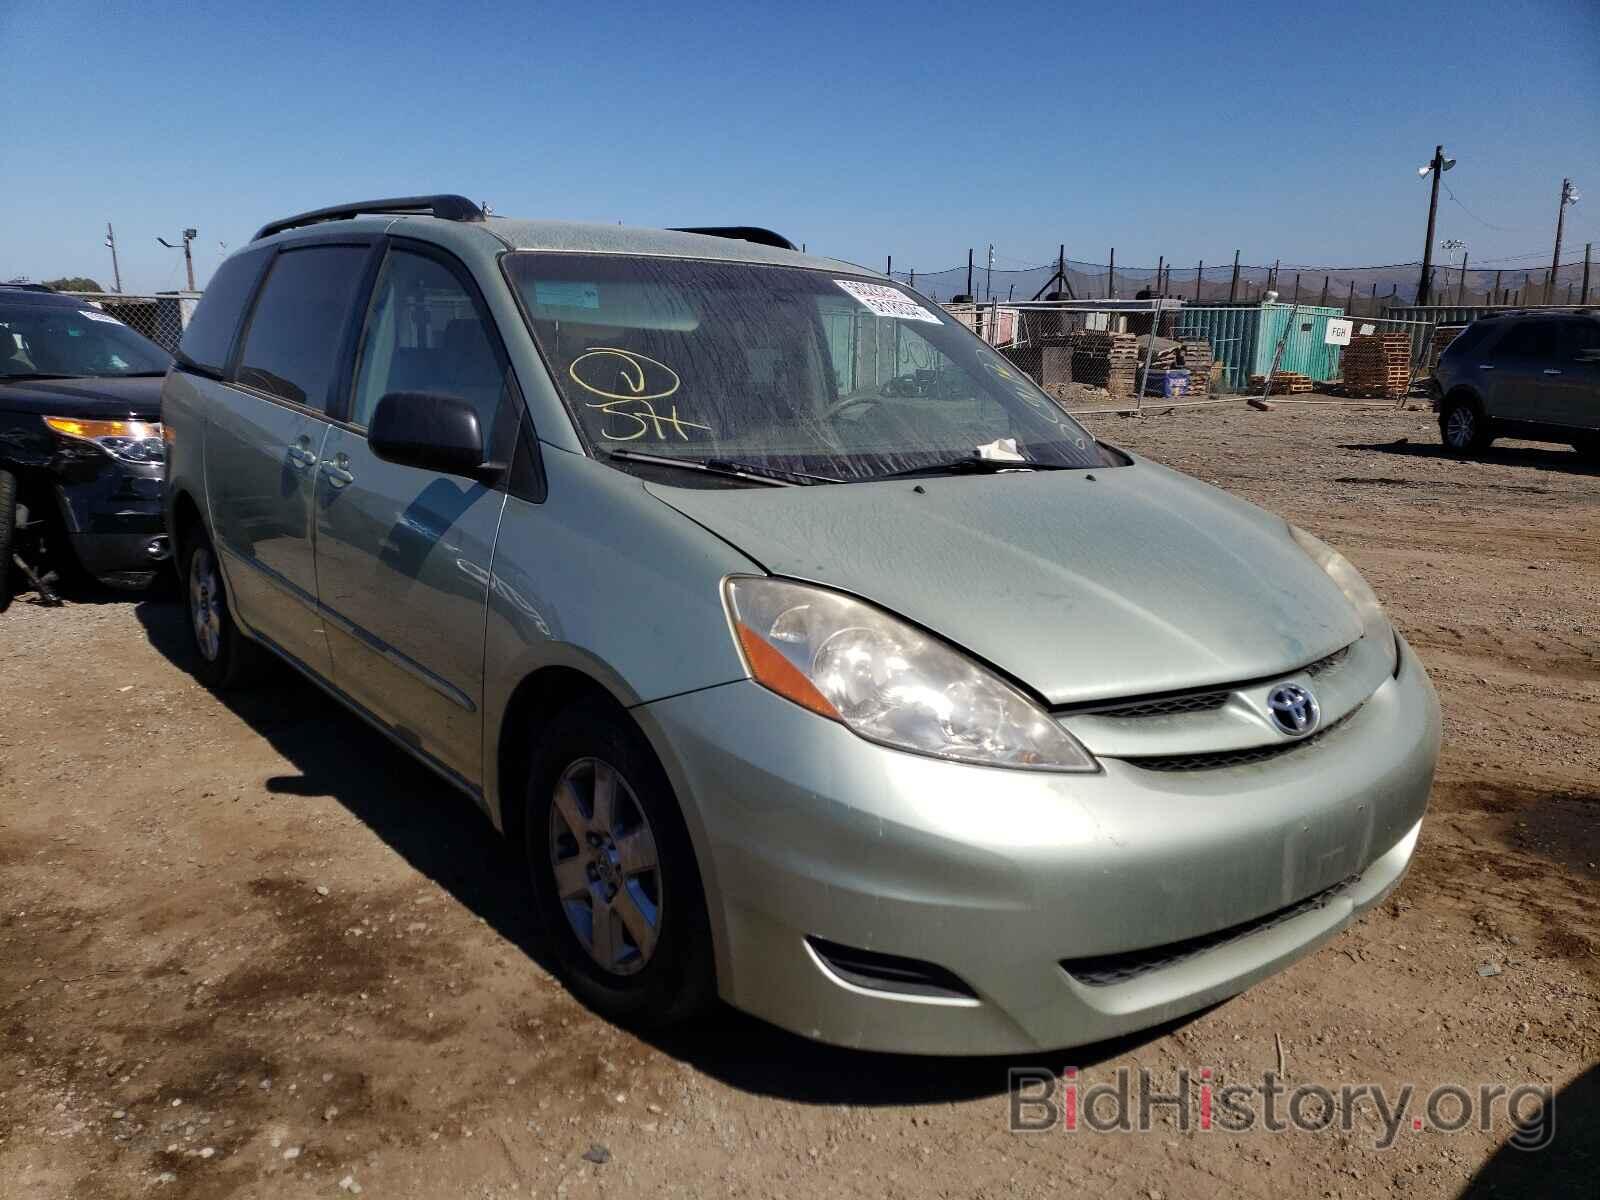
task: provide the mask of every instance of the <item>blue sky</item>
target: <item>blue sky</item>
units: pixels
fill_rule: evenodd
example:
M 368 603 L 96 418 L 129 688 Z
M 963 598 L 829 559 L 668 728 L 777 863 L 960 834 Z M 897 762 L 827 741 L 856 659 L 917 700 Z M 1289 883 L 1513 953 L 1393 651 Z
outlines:
M 66 0 L 0 0 L 0 91 L 8 100 L 0 164 L 0 278 L 87 274 L 111 283 L 103 224 L 115 221 L 126 290 L 179 287 L 182 256 L 154 242 L 194 225 L 199 278 L 269 218 L 342 200 L 437 190 L 464 192 L 506 214 L 658 224 L 760 223 L 843 259 L 924 271 L 958 265 L 969 246 L 996 245 L 996 266 L 1037 265 L 1065 241 L 1072 258 L 1140 265 L 1228 260 L 1338 265 L 1408 261 L 1420 256 L 1428 186 L 1415 173 L 1440 140 L 1460 162 L 1445 178 L 1463 206 L 1443 197 L 1438 237 L 1467 240 L 1474 264 L 1549 253 L 1560 178 L 1570 174 L 1586 197 L 1569 213 L 1566 260 L 1600 237 L 1600 4 L 1593 0 L 1300 4 L 910 3 L 550 5 L 394 0 L 380 4 L 84 4 Z

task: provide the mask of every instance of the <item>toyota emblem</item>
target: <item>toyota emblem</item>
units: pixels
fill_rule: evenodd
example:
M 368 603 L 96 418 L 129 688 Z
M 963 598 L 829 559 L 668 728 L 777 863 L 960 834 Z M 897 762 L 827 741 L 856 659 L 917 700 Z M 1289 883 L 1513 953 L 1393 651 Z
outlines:
M 1286 735 L 1296 737 L 1305 736 L 1314 730 L 1320 722 L 1320 708 L 1315 698 L 1309 690 L 1296 684 L 1284 684 L 1271 689 L 1266 702 L 1270 718 L 1278 729 Z

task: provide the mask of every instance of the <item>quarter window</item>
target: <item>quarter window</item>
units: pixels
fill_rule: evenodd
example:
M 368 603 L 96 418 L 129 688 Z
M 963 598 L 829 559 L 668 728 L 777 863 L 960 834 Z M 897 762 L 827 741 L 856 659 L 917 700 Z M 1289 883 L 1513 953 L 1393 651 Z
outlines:
M 263 262 L 263 252 L 256 251 L 234 255 L 219 266 L 208 284 L 196 309 L 183 332 L 179 350 L 179 357 L 189 365 L 208 371 L 220 373 L 226 366 L 242 312 L 259 277 Z
M 317 246 L 281 252 L 271 267 L 249 326 L 237 374 L 237 382 L 319 411 L 326 411 L 331 402 L 340 348 L 369 250 L 360 246 Z
M 494 348 L 488 326 L 465 285 L 447 266 L 430 257 L 397 249 L 389 254 L 379 278 L 366 321 L 350 415 L 351 423 L 366 427 L 381 396 L 394 392 L 423 392 L 451 395 L 465 399 L 476 409 L 486 445 L 489 441 L 505 381 L 505 369 Z

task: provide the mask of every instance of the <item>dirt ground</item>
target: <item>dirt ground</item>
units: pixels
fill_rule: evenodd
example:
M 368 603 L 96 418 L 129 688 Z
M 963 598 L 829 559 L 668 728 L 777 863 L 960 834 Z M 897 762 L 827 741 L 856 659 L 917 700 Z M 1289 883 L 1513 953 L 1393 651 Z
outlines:
M 698 1030 L 645 1040 L 596 1018 L 555 983 L 512 859 L 474 808 L 306 685 L 291 681 L 223 701 L 191 680 L 182 611 L 173 598 L 84 597 L 60 611 L 20 603 L 0 620 L 0 1196 L 43 1197 L 586 1197 L 636 1195 L 1055 1197 L 1080 1186 L 1113 1197 L 1314 1196 L 1592 1195 L 1600 1150 L 1600 475 L 1566 449 L 1514 444 L 1468 463 L 1443 459 L 1427 412 L 1298 407 L 1096 419 L 1096 432 L 1274 509 L 1346 551 L 1369 578 L 1430 670 L 1445 705 L 1445 753 L 1415 864 L 1397 896 L 1319 952 L 1225 1005 L 1140 1037 L 1024 1060 L 930 1060 L 864 1055 L 819 1047 L 724 1010 Z M 1507 1149 L 1503 1114 L 1490 1133 L 1403 1130 L 1391 1149 L 1374 1149 L 1375 1115 L 1351 1133 L 1227 1133 L 1166 1125 L 1142 1134 L 1008 1133 L 1008 1066 L 1078 1066 L 1085 1086 L 1131 1065 L 1170 1085 L 1180 1068 L 1242 1079 L 1279 1066 L 1288 1084 L 1546 1083 L 1556 1092 L 1556 1142 L 1540 1154 Z

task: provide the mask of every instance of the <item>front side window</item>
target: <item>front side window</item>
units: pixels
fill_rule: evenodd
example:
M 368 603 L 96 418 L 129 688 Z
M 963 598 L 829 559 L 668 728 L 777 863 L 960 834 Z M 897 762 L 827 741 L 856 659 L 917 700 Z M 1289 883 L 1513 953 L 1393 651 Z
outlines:
M 0 301 L 0 377 L 120 377 L 164 374 L 172 359 L 163 349 L 101 310 L 57 304 L 10 304 Z
M 492 345 L 487 327 L 470 294 L 454 273 L 434 258 L 398 249 L 388 256 L 375 288 L 365 327 L 349 420 L 356 425 L 367 426 L 379 399 L 391 392 L 422 392 L 451 395 L 468 400 L 476 410 L 487 445 L 505 382 L 505 369 Z
M 972 456 L 996 442 L 1030 460 L 1057 466 L 1088 467 L 1105 463 L 1094 440 L 1021 372 L 936 307 L 898 286 L 846 274 L 775 266 L 660 258 L 520 252 L 506 256 L 506 269 L 569 409 L 591 444 L 603 452 L 624 450 L 696 460 L 725 460 L 842 479 L 863 479 Z
M 339 352 L 369 251 L 366 247 L 334 245 L 285 250 L 273 262 L 251 318 L 237 372 L 237 382 L 300 405 L 325 412 L 330 402 Z

